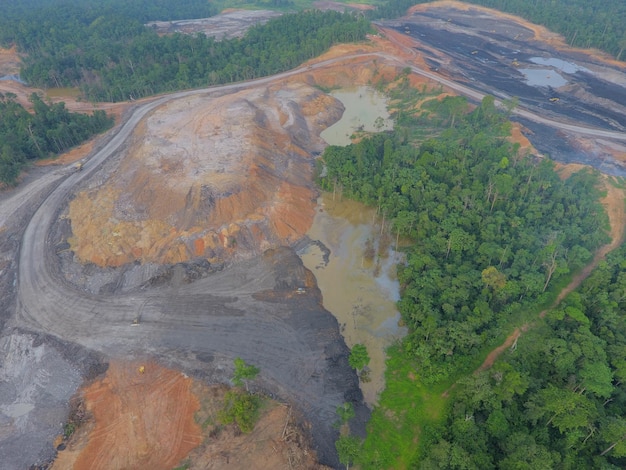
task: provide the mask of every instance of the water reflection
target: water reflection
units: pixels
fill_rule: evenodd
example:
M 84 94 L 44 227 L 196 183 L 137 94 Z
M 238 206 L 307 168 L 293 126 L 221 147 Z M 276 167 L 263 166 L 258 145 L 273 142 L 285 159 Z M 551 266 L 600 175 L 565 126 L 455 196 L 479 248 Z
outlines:
M 573 74 L 580 71 L 585 72 L 591 72 L 590 70 L 584 67 L 571 62 L 556 58 L 550 58 L 534 57 L 529 60 L 535 64 L 554 67 L 564 73 L 569 74 Z
M 557 88 L 565 85 L 569 82 L 555 71 L 548 69 L 536 69 L 522 68 L 518 69 L 525 77 L 526 83 L 531 86 L 536 86 Z
M 322 132 L 321 137 L 328 143 L 332 145 L 347 145 L 351 143 L 350 137 L 355 131 L 360 130 L 371 132 L 378 132 L 393 129 L 393 123 L 387 110 L 387 97 L 368 86 L 360 86 L 352 88 L 333 91 L 331 95 L 343 103 L 345 108 L 344 114 L 340 120 Z
M 380 391 L 384 388 L 385 350 L 395 340 L 406 334 L 405 328 L 398 325 L 400 317 L 395 304 L 399 297 L 399 284 L 396 278 L 394 254 L 390 249 L 384 256 L 369 261 L 365 255 L 366 240 L 376 240 L 380 235 L 380 228 L 376 223 L 375 210 L 353 201 L 333 201 L 333 194 L 325 194 L 319 200 L 317 213 L 313 225 L 308 233 L 309 238 L 321 241 L 330 251 L 328 263 L 324 263 L 322 250 L 317 245 L 310 245 L 301 255 L 305 266 L 313 271 L 323 296 L 324 307 L 336 317 L 342 327 L 342 333 L 349 347 L 359 343 L 365 344 L 371 357 L 369 382 L 361 382 L 366 403 L 374 404 Z

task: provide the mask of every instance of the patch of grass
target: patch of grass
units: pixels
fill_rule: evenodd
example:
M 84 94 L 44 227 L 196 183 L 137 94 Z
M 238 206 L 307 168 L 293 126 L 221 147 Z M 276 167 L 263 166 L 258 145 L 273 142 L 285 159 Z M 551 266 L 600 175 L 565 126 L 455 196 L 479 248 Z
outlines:
M 190 467 L 190 463 L 189 461 L 185 461 L 183 464 L 173 469 L 174 470 L 188 470 Z
M 446 395 L 453 395 L 455 383 L 478 368 L 493 349 L 503 343 L 515 328 L 527 323 L 541 321 L 538 317 L 539 313 L 553 305 L 558 293 L 571 281 L 573 274 L 560 277 L 544 295 L 541 303 L 518 309 L 500 329 L 501 334 L 484 344 L 479 352 L 465 361 L 444 381 L 431 385 L 425 385 L 419 379 L 419 373 L 414 364 L 403 352 L 400 342 L 387 350 L 386 386 L 368 424 L 368 434 L 357 462 L 362 469 L 377 469 L 384 468 L 403 469 L 413 468 L 414 463 L 418 461 L 422 449 L 434 440 L 446 417 L 448 404 L 452 400 Z
M 613 186 L 620 189 L 626 189 L 626 178 L 622 177 L 612 176 L 607 176 L 606 180 Z
M 235 423 L 243 433 L 247 433 L 253 430 L 259 416 L 259 411 L 262 403 L 260 397 L 238 389 L 234 389 L 227 392 L 224 398 L 224 408 L 219 412 L 218 417 L 223 424 L 230 424 Z
M 77 427 L 73 422 L 69 422 L 64 425 L 64 437 L 66 440 L 70 438 L 74 433 L 76 431 Z
M 208 426 L 216 424 L 214 419 L 213 416 L 210 416 L 200 423 L 202 429 L 205 430 Z
M 368 426 L 368 436 L 363 445 L 362 453 L 358 460 L 362 469 L 393 468 L 398 470 L 409 468 L 419 454 L 420 440 L 424 429 L 438 426 L 443 418 L 447 399 L 441 395 L 452 383 L 443 383 L 427 388 L 418 381 L 418 373 L 397 344 L 388 350 L 386 378 L 386 387 L 381 395 L 379 404 L 374 410 Z
M 327 94 L 333 93 L 332 92 L 332 91 L 337 90 L 341 88 L 340 86 L 327 86 L 319 84 L 315 84 L 314 87 Z

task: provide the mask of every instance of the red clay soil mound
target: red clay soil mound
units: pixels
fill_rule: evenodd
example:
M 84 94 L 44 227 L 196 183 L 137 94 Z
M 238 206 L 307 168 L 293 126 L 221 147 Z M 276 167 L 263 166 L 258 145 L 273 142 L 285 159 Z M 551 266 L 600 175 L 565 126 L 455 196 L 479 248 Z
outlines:
M 146 364 L 141 372 L 142 364 L 134 362 L 128 363 L 112 362 L 105 377 L 83 389 L 81 394 L 87 413 L 93 417 L 89 423 L 79 429 L 65 450 L 60 452 L 52 468 L 56 470 L 66 469 L 83 470 L 138 469 L 171 470 L 194 448 L 202 442 L 203 438 L 200 426 L 194 420 L 194 415 L 200 406 L 198 400 L 191 390 L 192 380 L 179 372 L 161 367 L 153 363 Z

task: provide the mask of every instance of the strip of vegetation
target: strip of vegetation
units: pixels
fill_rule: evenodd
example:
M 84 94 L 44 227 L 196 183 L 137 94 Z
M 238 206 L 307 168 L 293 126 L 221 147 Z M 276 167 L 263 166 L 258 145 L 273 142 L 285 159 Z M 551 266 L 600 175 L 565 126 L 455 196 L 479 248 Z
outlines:
M 563 35 L 568 43 L 573 46 L 586 48 L 594 47 L 607 52 L 619 60 L 623 58 L 623 54 L 626 49 L 626 4 L 621 0 L 605 0 L 599 3 L 586 0 L 563 0 L 541 1 L 513 0 L 469 0 L 469 2 L 520 16 L 532 22 L 546 27 Z M 390 0 L 368 14 L 371 19 L 386 18 L 396 18 L 404 15 L 409 8 L 416 4 L 427 3 L 427 1 L 403 0 Z
M 69 112 L 63 103 L 52 104 L 46 103 L 36 94 L 31 95 L 30 100 L 33 105 L 33 114 L 29 113 L 20 104 L 15 101 L 16 95 L 9 93 L 5 95 L 0 93 L 0 158 L 0 182 L 7 184 L 14 184 L 21 170 L 27 162 L 37 159 L 51 157 L 79 144 L 93 136 L 111 127 L 114 120 L 99 110 L 90 115 Z
M 251 432 L 254 428 L 259 416 L 259 411 L 262 401 L 260 397 L 248 391 L 248 380 L 254 380 L 260 371 L 257 367 L 247 364 L 240 357 L 234 358 L 234 372 L 232 380 L 236 388 L 227 391 L 224 398 L 224 405 L 218 416 L 219 420 L 224 424 L 236 424 L 241 431 L 245 433 Z
M 410 332 L 401 343 L 390 351 L 386 388 L 372 417 L 367 439 L 356 460 L 363 468 L 402 468 L 415 464 L 421 448 L 436 439 L 448 411 L 441 395 L 456 381 L 477 367 L 488 351 L 525 320 L 523 312 L 534 311 L 551 297 L 550 287 L 590 261 L 592 251 L 608 240 L 605 229 L 608 221 L 599 202 L 597 174 L 586 170 L 561 181 L 549 160 L 526 157 L 506 139 L 510 130 L 506 112 L 497 110 L 492 97 L 485 98 L 480 106 L 470 112 L 465 98 L 453 97 L 426 100 L 417 113 L 413 104 L 425 94 L 413 91 L 401 101 L 403 86 L 397 86 L 396 128 L 393 132 L 374 135 L 348 147 L 328 147 L 322 158 L 325 166 L 320 182 L 321 187 L 376 206 L 396 237 L 411 241 L 406 250 L 406 262 L 398 269 L 403 293 L 398 307 Z M 417 141 L 426 126 L 432 132 L 436 125 L 443 129 L 436 138 Z

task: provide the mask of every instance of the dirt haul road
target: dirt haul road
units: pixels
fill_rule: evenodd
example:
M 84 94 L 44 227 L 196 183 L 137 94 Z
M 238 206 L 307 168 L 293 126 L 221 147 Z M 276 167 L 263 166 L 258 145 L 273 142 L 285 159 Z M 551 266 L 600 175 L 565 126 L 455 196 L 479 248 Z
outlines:
M 361 419 L 366 415 L 356 377 L 347 364 L 347 350 L 339 333 L 336 320 L 320 307 L 320 296 L 298 258 L 289 248 L 268 251 L 261 259 L 249 260 L 190 284 L 172 283 L 166 287 L 138 290 L 122 295 L 99 295 L 87 294 L 68 285 L 59 271 L 50 229 L 80 182 L 97 174 L 100 166 L 123 146 L 135 128 L 150 112 L 168 101 L 192 95 L 230 91 L 263 84 L 310 70 L 302 69 L 247 83 L 168 95 L 136 108 L 131 117 L 113 133 L 108 143 L 90 159 L 82 172 L 60 173 L 46 179 L 49 186 L 66 177 L 41 204 L 28 224 L 20 248 L 17 311 L 8 325 L 15 331 L 25 331 L 48 335 L 108 356 L 154 356 L 171 365 L 214 381 L 225 381 L 230 376 L 232 357 L 239 356 L 261 368 L 260 387 L 294 403 L 311 423 L 315 447 L 322 462 L 337 466 L 333 442 L 338 434 L 333 428 L 336 407 L 347 400 L 354 403 Z M 485 93 L 420 68 L 398 57 L 395 61 L 399 67 L 410 66 L 413 70 L 475 99 L 481 99 Z M 528 119 L 575 132 L 597 132 L 587 127 L 553 120 L 520 107 Z M 27 201 L 16 196 L 4 200 L 2 215 L 8 221 Z M 354 58 L 367 57 L 395 60 L 389 54 L 370 53 L 349 56 L 318 63 L 310 68 L 321 68 Z M 37 196 L 32 204 L 38 204 L 46 189 L 33 182 L 20 194 Z M 8 412 L 20 419 L 27 414 L 27 406 L 19 410 L 11 408 Z M 606 130 L 608 137 L 623 139 L 624 133 Z M 76 382 L 81 370 L 67 377 L 68 386 Z M 307 295 L 292 295 L 298 287 L 307 287 Z M 32 350 L 33 346 L 21 345 L 22 350 Z M 136 318 L 139 326 L 130 326 Z
M 212 90 L 185 92 L 161 98 L 138 108 L 103 148 L 85 166 L 83 171 L 69 174 L 39 207 L 25 230 L 20 251 L 17 311 L 9 326 L 47 334 L 101 353 L 108 357 L 152 356 L 190 372 L 202 375 L 205 370 L 215 371 L 218 380 L 225 380 L 230 375 L 232 358 L 239 356 L 262 369 L 259 387 L 295 405 L 312 425 L 314 445 L 321 463 L 338 466 L 334 448 L 336 408 L 344 402 L 352 402 L 360 417 L 361 432 L 367 415 L 356 375 L 347 363 L 347 350 L 334 317 L 321 307 L 321 297 L 296 254 L 290 249 L 269 250 L 260 258 L 241 263 L 193 283 L 121 295 L 89 295 L 68 285 L 59 270 L 49 231 L 77 184 L 97 173 L 101 164 L 120 149 L 142 119 L 165 102 L 191 95 L 230 91 L 265 84 L 277 78 L 272 77 L 245 84 L 230 85 Z M 306 295 L 294 295 L 298 288 L 306 288 Z M 282 79 L 296 72 L 279 75 Z

